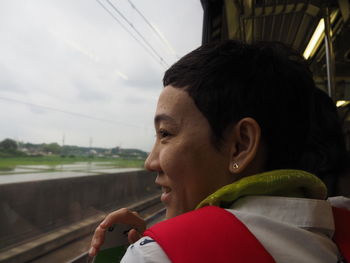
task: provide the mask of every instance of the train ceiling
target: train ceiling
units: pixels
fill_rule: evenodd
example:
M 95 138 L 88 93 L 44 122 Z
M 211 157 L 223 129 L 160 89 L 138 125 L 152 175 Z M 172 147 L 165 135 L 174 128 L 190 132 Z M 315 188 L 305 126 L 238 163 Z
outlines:
M 307 0 L 201 0 L 204 12 L 203 33 L 203 43 L 227 39 L 237 39 L 249 43 L 256 41 L 279 41 L 291 46 L 303 55 L 314 33 L 319 26 L 321 20 L 324 16 L 325 12 L 329 13 L 331 23 L 333 46 L 334 51 L 336 79 L 337 83 L 344 82 L 350 84 L 350 16 L 349 0 L 336 0 L 332 1 L 322 0 L 317 1 Z M 326 75 L 326 66 L 324 33 L 322 32 L 314 48 L 306 55 L 310 63 L 311 68 L 314 73 L 316 82 L 325 83 Z M 343 93 L 336 96 L 338 97 L 344 97 L 344 90 L 340 92 L 338 88 L 337 93 Z

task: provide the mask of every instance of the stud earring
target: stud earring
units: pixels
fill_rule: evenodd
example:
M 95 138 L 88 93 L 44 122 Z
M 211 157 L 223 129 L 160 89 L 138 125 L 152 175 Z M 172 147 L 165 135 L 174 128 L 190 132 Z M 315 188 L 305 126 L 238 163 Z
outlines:
M 234 169 L 238 169 L 239 167 L 237 163 L 235 163 L 237 162 L 233 163 L 232 168 Z

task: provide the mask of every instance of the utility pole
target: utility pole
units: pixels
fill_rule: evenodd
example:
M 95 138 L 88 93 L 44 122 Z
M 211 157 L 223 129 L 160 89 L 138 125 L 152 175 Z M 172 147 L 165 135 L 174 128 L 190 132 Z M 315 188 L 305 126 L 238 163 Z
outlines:
M 62 142 L 61 153 L 61 157 L 65 156 L 64 155 L 64 151 L 63 148 L 65 144 L 65 135 L 63 132 L 62 138 Z
M 63 132 L 62 141 L 62 148 L 65 144 L 65 134 Z
M 92 146 L 93 140 L 93 139 L 91 136 L 89 139 L 89 145 L 90 151 Z

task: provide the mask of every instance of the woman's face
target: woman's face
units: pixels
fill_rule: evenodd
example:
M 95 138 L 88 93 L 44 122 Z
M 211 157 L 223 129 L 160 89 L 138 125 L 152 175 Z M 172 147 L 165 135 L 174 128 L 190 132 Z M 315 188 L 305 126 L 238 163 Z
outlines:
M 230 158 L 228 149 L 224 148 L 219 151 L 215 149 L 210 140 L 211 130 L 208 121 L 197 108 L 192 100 L 184 90 L 175 88 L 170 85 L 164 88 L 159 98 L 154 121 L 155 121 L 156 139 L 153 149 L 145 163 L 147 169 L 158 173 L 156 183 L 162 187 L 162 192 L 161 200 L 167 208 L 166 218 L 170 218 L 194 209 L 199 202 L 216 190 L 232 181 L 232 176 L 229 172 L 229 164 Z

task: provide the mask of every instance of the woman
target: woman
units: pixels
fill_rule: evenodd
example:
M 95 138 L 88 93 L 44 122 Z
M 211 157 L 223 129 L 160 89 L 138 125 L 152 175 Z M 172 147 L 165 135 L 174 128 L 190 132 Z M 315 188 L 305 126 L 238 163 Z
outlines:
M 205 45 L 188 54 L 166 71 L 164 78 L 164 88 L 159 98 L 154 120 L 157 137 L 153 149 L 145 163 L 146 169 L 159 173 L 155 182 L 162 188 L 161 200 L 166 208 L 166 222 L 173 222 L 175 218 L 182 218 L 194 209 L 210 205 L 222 207 L 241 222 L 275 262 L 337 262 L 340 253 L 331 238 L 334 230 L 333 217 L 330 204 L 326 201 L 326 188 L 320 179 L 305 171 L 317 172 L 317 158 L 309 152 L 317 145 L 312 145 L 312 123 L 316 121 L 314 100 L 315 86 L 310 72 L 305 62 L 298 54 L 277 43 L 242 44 L 233 40 L 221 43 Z M 162 240 L 140 235 L 145 229 L 145 222 L 136 214 L 124 208 L 107 216 L 96 230 L 90 251 L 91 256 L 95 255 L 103 240 L 104 230 L 115 222 L 126 223 L 135 227 L 129 234 L 129 240 L 133 244 L 126 253 L 122 262 L 169 262 L 175 259 Z M 165 236 L 173 237 L 176 233 L 165 230 Z M 216 234 L 207 237 L 215 241 Z M 165 229 L 171 229 L 173 225 L 169 224 Z M 253 262 L 263 262 L 254 258 Z

